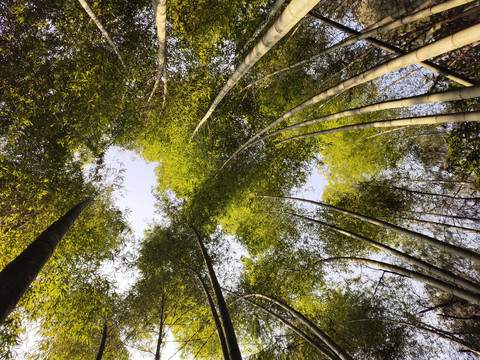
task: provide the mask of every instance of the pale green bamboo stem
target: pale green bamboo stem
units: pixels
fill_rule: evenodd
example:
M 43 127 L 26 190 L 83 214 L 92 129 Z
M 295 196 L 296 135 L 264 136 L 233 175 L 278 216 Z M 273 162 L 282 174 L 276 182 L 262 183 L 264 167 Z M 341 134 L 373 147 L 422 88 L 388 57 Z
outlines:
M 126 66 L 122 57 L 117 47 L 113 41 L 109 34 L 91 8 L 86 0 L 78 0 L 91 19 L 100 31 L 102 34 L 114 51 L 116 55 L 119 59 L 123 67 L 126 68 Z
M 426 324 L 419 325 L 393 319 L 383 318 L 374 318 L 370 319 L 362 319 L 350 320 L 349 322 L 374 321 L 380 321 L 393 323 L 403 325 L 411 328 L 418 329 L 423 331 L 428 332 L 442 338 L 459 346 L 480 356 L 480 351 L 464 343 L 462 340 L 447 334 L 443 333 L 443 330 L 436 329 Z
M 207 120 L 224 97 L 250 68 L 259 60 L 285 35 L 317 4 L 319 0 L 293 0 L 286 8 L 279 17 L 253 49 L 230 77 L 212 103 L 207 112 L 198 124 L 192 134 L 192 139 L 198 130 Z
M 166 74 L 166 18 L 167 8 L 166 6 L 167 0 L 152 0 L 152 5 L 155 19 L 158 42 L 158 65 L 157 74 L 154 86 L 147 101 L 147 105 L 150 102 L 158 87 L 159 86 L 162 75 L 164 76 L 164 97 L 166 93 L 166 81 L 167 83 Z
M 309 58 L 283 68 L 263 77 L 255 82 L 263 81 L 271 77 L 306 64 L 311 62 L 336 50 L 354 43 L 360 40 L 365 40 L 388 30 L 392 30 L 406 24 L 419 20 L 437 13 L 453 8 L 476 0 L 457 0 L 455 1 L 447 1 L 443 3 L 424 10 L 419 11 L 407 17 L 384 24 L 385 20 L 390 18 L 385 19 L 380 22 L 381 26 L 374 26 L 372 29 L 368 30 L 370 27 L 362 31 L 359 35 L 348 38 L 332 46 Z
M 289 328 L 309 343 L 315 348 L 322 354 L 331 360 L 338 360 L 338 357 L 328 352 L 320 346 L 315 341 L 302 331 L 285 319 L 279 315 L 272 311 L 254 302 L 247 299 L 243 299 L 249 303 L 259 308 L 283 323 Z
M 474 233 L 476 234 L 480 234 L 480 230 L 449 224 L 438 222 L 421 219 L 410 218 L 406 217 L 397 216 L 396 218 L 412 222 L 422 223 L 431 225 L 444 227 L 449 228 L 456 230 Z
M 368 129 L 369 128 L 378 128 L 402 126 L 423 125 L 427 125 L 447 123 L 466 122 L 475 122 L 480 121 L 480 111 L 473 112 L 469 112 L 450 114 L 444 114 L 419 117 L 414 117 L 392 120 L 385 120 L 365 123 L 352 125 L 342 126 L 337 128 L 329 129 L 311 133 L 304 134 L 285 139 L 276 143 L 277 144 L 281 144 L 295 140 L 316 136 L 341 132 L 347 131 Z
M 455 73 L 455 72 L 431 62 L 427 61 L 423 61 L 418 64 L 429 70 L 437 73 L 442 75 L 451 80 L 464 86 L 472 86 L 476 83 L 460 74 Z M 387 43 L 376 39 L 371 37 L 368 37 L 363 40 L 373 45 L 390 53 L 398 55 L 404 55 L 406 52 L 403 50 Z M 359 32 L 346 26 L 319 15 L 314 14 L 310 12 L 311 16 L 326 24 L 338 29 L 351 35 L 358 36 L 362 34 Z
M 262 24 L 258 27 L 250 38 L 245 44 L 237 55 L 231 63 L 236 61 L 236 60 L 248 47 L 257 37 L 264 28 L 273 17 L 283 4 L 284 4 L 285 0 L 276 0 L 266 18 Z

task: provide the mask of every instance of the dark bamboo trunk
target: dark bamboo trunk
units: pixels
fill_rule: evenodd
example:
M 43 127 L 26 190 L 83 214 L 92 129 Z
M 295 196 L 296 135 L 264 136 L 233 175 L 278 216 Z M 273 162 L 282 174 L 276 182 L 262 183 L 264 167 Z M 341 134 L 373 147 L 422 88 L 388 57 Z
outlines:
M 14 309 L 22 296 L 30 285 L 36 278 L 39 272 L 49 259 L 62 238 L 74 223 L 83 210 L 91 203 L 92 199 L 88 199 L 83 202 L 75 206 L 55 222 L 41 234 L 18 256 L 6 266 L 0 274 L 0 325 Z
M 103 330 L 101 342 L 99 349 L 97 353 L 96 360 L 100 360 L 102 359 L 105 348 L 107 336 L 108 328 L 106 322 L 103 329 Z
M 339 359 L 346 360 L 352 360 L 352 357 L 341 347 L 332 340 L 326 333 L 321 330 L 311 321 L 305 316 L 301 313 L 285 303 L 273 297 L 262 294 L 247 294 L 241 298 L 247 299 L 251 297 L 254 297 L 267 300 L 267 301 L 280 307 L 287 311 L 294 317 L 304 325 L 322 341 Z
M 163 294 L 162 297 L 161 301 L 160 320 L 160 325 L 159 329 L 157 345 L 156 349 L 155 360 L 160 360 L 160 352 L 162 343 L 163 333 L 164 314 L 164 310 L 165 294 Z
M 251 304 L 261 309 L 265 312 L 272 316 L 283 323 L 307 342 L 320 352 L 322 355 L 331 360 L 337 360 L 339 359 L 335 354 L 331 353 L 318 344 L 315 340 L 310 337 L 305 333 L 281 316 L 263 306 L 252 301 L 247 300 Z
M 201 250 L 211 283 L 217 303 L 225 337 L 227 344 L 230 360 L 241 360 L 242 358 L 231 319 L 229 313 L 228 309 L 215 273 L 209 256 L 199 234 L 195 228 L 192 228 L 196 236 L 197 242 Z
M 222 350 L 222 353 L 225 360 L 229 360 L 229 355 L 228 348 L 225 337 L 223 328 L 220 320 L 213 300 L 211 296 L 205 283 L 199 274 L 196 271 L 195 273 L 200 284 L 201 285 L 207 299 L 210 308 L 217 332 L 217 333 Z

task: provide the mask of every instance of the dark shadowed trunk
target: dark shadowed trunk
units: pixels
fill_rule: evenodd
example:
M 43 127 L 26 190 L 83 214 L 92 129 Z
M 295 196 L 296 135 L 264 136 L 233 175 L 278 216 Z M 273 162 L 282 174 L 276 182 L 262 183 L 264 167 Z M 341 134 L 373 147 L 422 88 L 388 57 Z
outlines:
M 41 234 L 18 256 L 4 268 L 0 275 L 0 325 L 14 309 L 20 299 L 30 285 L 36 278 L 39 272 L 49 259 L 62 238 L 74 223 L 83 210 L 91 203 L 92 199 L 88 199 L 74 207 L 54 223 Z
M 105 348 L 106 341 L 108 329 L 106 322 L 103 329 L 102 337 L 99 349 L 97 353 L 96 360 L 100 360 L 102 359 Z
M 220 320 L 213 300 L 211 296 L 205 283 L 199 274 L 195 270 L 194 272 L 204 292 L 212 314 L 220 344 L 222 349 L 222 353 L 225 360 L 229 360 L 228 348 L 225 337 L 223 328 Z
M 155 360 L 160 360 L 160 352 L 162 343 L 163 333 L 164 313 L 165 294 L 162 294 L 161 304 L 160 317 L 160 325 L 159 329 L 157 345 L 156 349 Z
M 230 360 L 242 359 L 232 322 L 231 321 L 228 309 L 215 273 L 209 256 L 199 234 L 195 228 L 192 228 L 196 236 L 197 242 L 201 250 L 211 283 L 217 303 L 221 320 L 222 322 L 224 333 L 226 339 Z

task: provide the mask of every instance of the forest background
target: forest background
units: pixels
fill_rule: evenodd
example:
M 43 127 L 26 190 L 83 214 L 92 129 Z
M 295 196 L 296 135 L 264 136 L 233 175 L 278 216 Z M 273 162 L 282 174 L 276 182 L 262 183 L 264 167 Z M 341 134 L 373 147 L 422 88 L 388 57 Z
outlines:
M 18 282 L 16 277 L 5 275 L 22 253 L 47 228 L 73 207 L 80 215 L 16 305 L 0 329 L 1 359 L 130 359 L 140 352 L 147 358 L 169 358 L 163 349 L 167 335 L 176 340 L 178 353 L 184 358 L 225 359 L 475 359 L 480 354 L 479 199 L 480 119 L 479 0 L 424 1 L 333 0 L 255 1 L 196 0 L 110 1 L 3 1 L 1 5 L 0 193 L 1 241 L 0 307 L 11 299 L 8 282 Z M 128 149 L 157 165 L 154 194 L 162 219 L 154 222 L 139 240 L 131 232 L 127 214 L 115 204 L 116 191 L 121 188 L 122 173 L 104 161 L 110 148 Z M 307 199 L 295 195 L 317 171 L 328 181 L 321 198 Z M 34 349 L 21 350 L 22 339 L 33 334 L 38 341 Z M 132 286 L 123 287 L 113 274 L 127 273 Z

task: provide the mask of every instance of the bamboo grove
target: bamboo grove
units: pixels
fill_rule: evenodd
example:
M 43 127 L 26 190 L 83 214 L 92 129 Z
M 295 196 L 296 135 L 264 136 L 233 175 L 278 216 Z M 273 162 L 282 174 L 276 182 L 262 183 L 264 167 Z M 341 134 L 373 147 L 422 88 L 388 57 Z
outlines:
M 35 1 L 7 0 L 1 3 L 0 197 L 1 233 L 0 312 L 0 359 L 195 359 L 472 359 L 480 356 L 480 45 L 479 0 L 269 0 Z M 129 150 L 156 164 L 155 200 L 164 220 L 152 223 L 139 240 L 135 238 L 126 213 L 115 204 L 123 175 L 105 160 L 111 148 Z M 122 285 L 121 274 L 129 278 L 128 286 Z

